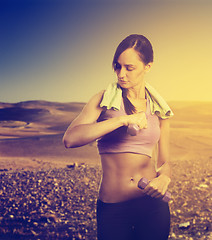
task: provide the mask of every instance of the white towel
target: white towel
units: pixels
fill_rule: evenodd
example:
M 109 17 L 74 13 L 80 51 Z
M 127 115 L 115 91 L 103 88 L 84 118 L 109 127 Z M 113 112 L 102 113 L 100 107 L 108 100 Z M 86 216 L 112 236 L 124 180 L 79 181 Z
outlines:
M 172 111 L 166 102 L 161 96 L 149 83 L 145 83 L 146 94 L 150 101 L 150 105 L 151 113 L 156 115 L 162 119 L 170 118 L 174 115 Z M 120 110 L 121 103 L 122 99 L 122 90 L 117 83 L 110 83 L 104 93 L 103 98 L 100 104 L 100 107 L 105 107 L 108 109 Z

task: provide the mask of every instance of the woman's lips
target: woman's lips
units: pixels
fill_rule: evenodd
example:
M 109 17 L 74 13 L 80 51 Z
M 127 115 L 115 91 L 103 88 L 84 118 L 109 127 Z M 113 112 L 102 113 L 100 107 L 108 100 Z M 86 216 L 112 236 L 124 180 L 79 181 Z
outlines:
M 122 84 L 126 84 L 128 82 L 126 81 L 120 80 L 118 81 Z

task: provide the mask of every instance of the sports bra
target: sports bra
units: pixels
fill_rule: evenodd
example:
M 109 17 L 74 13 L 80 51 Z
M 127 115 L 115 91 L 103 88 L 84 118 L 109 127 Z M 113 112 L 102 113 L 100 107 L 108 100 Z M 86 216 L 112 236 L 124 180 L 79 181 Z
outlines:
M 147 128 L 139 130 L 136 136 L 132 136 L 127 133 L 127 126 L 120 127 L 97 140 L 97 145 L 99 154 L 110 153 L 122 153 L 127 152 L 146 155 L 152 158 L 152 152 L 155 145 L 159 140 L 160 136 L 160 124 L 158 116 L 156 114 L 152 115 L 150 109 L 150 103 L 147 97 L 147 106 L 146 110 L 147 124 Z M 124 108 L 124 103 L 122 98 L 121 107 L 119 111 L 111 109 L 107 110 L 103 110 L 98 119 L 97 122 L 103 121 L 111 118 L 120 116 L 127 115 Z

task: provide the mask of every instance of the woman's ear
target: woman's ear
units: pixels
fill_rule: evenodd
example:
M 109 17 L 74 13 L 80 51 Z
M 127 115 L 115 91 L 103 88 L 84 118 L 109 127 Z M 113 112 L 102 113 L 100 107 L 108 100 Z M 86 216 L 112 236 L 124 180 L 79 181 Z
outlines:
M 145 65 L 145 71 L 147 74 L 150 70 L 153 64 L 153 62 L 151 62 Z

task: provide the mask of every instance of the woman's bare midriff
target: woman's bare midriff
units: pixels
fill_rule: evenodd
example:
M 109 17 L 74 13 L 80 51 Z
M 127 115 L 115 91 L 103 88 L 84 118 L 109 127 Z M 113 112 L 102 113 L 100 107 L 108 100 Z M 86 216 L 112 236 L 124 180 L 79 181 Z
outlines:
M 139 181 L 142 177 L 146 177 L 149 181 L 150 180 L 156 177 L 156 173 L 154 164 L 151 158 L 145 155 L 130 153 L 117 153 L 113 154 L 101 154 L 101 159 L 103 174 L 99 192 L 99 197 L 101 201 L 108 203 L 112 203 L 124 201 L 129 200 L 133 198 L 139 197 L 144 195 L 143 191 L 137 186 Z

